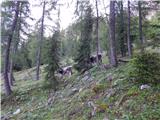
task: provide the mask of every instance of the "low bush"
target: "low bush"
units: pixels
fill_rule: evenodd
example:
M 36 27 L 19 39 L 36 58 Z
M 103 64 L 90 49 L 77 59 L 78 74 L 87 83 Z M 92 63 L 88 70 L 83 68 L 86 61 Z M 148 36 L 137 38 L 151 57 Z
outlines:
M 135 80 L 136 82 L 145 84 L 149 83 L 154 84 L 160 83 L 160 55 L 157 53 L 142 53 L 144 54 L 140 54 L 134 57 L 130 62 L 130 64 L 132 69 L 130 69 L 129 73 L 129 77 Z

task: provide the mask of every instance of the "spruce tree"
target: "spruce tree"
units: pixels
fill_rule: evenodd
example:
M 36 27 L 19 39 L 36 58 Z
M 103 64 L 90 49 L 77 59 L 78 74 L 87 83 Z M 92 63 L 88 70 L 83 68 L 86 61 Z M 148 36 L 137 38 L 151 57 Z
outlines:
M 55 32 L 52 37 L 50 41 L 49 40 L 48 48 L 49 46 L 48 53 L 47 61 L 48 65 L 46 67 L 46 80 L 47 80 L 46 82 L 48 86 L 49 87 L 54 89 L 55 90 L 57 89 L 58 81 L 55 75 L 55 73 L 59 68 L 59 39 L 60 33 L 59 31 L 55 31 Z
M 92 16 L 92 9 L 90 5 L 87 5 L 85 10 L 84 13 L 85 11 L 84 17 L 81 22 L 82 22 L 81 33 L 80 43 L 76 58 L 75 57 L 75 62 L 77 62 L 77 64 L 75 66 L 76 69 L 81 72 L 84 70 L 86 70 L 90 68 L 91 66 L 90 62 L 89 61 L 91 53 L 91 45 L 90 45 L 92 38 L 92 34 L 91 36 L 92 32 L 93 21 Z

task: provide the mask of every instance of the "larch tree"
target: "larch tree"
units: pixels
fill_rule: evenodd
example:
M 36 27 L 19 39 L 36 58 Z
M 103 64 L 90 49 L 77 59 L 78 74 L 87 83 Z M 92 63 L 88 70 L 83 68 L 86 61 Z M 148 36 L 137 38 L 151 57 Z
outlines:
M 13 21 L 13 17 L 14 13 L 13 14 L 13 9 L 15 9 L 16 5 L 15 7 L 15 2 L 11 2 L 7 1 L 5 2 L 3 2 L 2 5 L 2 12 L 1 10 L 2 14 L 2 18 L 1 16 L 2 20 L 1 28 L 2 30 L 1 34 L 2 38 L 2 50 L 3 54 L 6 48 L 6 42 L 8 37 L 8 33 L 10 29 L 10 25 L 11 26 Z M 13 83 L 14 82 L 10 81 L 10 75 L 11 77 L 10 70 L 12 64 L 11 60 L 12 60 L 10 56 L 9 64 L 8 67 L 9 65 L 8 71 L 9 81 L 10 85 L 13 85 Z M 2 70 L 4 70 L 4 66 L 2 66 Z M 11 45 L 11 49 L 12 49 L 12 43 Z M 3 62 L 5 61 L 3 61 L 2 64 L 4 64 Z M 11 51 L 13 50 L 9 50 Z
M 140 44 L 141 54 L 144 50 L 144 44 L 143 46 L 144 43 L 142 33 L 143 35 L 142 30 L 142 12 L 141 1 L 138 1 L 138 5 L 139 15 L 139 36 Z
M 128 56 L 131 57 L 132 55 L 132 48 L 131 43 L 131 39 L 130 35 L 131 37 L 130 28 L 130 0 L 128 0 L 128 5 L 127 3 L 128 7 L 128 11 L 127 9 L 128 14 L 128 18 L 127 22 L 128 20 L 127 31 L 127 44 L 128 52 Z
M 10 84 L 13 85 L 13 81 L 15 81 L 15 79 L 13 75 L 13 69 L 16 65 L 15 59 L 16 59 L 20 56 L 16 53 L 18 52 L 18 47 L 20 47 L 19 44 L 23 41 L 21 40 L 25 41 L 27 40 L 22 37 L 23 36 L 28 36 L 28 31 L 30 26 L 27 21 L 26 19 L 28 19 L 32 20 L 34 19 L 30 17 L 30 9 L 29 2 L 25 1 L 21 1 L 20 3 L 19 14 L 17 21 L 17 22 L 13 38 L 13 40 L 11 48 L 12 49 L 11 52 L 10 63 L 9 76 Z M 23 49 L 22 46 L 21 48 Z
M 45 85 L 46 83 L 47 87 L 52 88 L 55 90 L 59 87 L 58 86 L 59 83 L 55 75 L 55 74 L 59 68 L 59 63 L 60 59 L 59 56 L 60 48 L 59 50 L 60 44 L 60 32 L 59 30 L 55 30 L 52 37 L 49 42 L 48 46 L 49 48 L 48 47 L 47 63 L 48 63 L 45 69 L 46 73 L 47 73 L 45 77 L 47 81 L 46 81 Z
M 46 73 L 47 73 L 46 76 L 45 75 L 47 81 L 46 82 L 47 87 L 51 88 L 55 90 L 59 89 L 58 88 L 58 86 L 59 82 L 57 77 L 55 76 L 57 75 L 55 75 L 59 68 L 60 60 L 60 38 L 61 40 L 60 36 L 61 38 L 60 33 L 60 4 L 58 10 L 57 14 L 58 18 L 56 22 L 56 26 L 54 26 L 53 30 L 53 34 L 50 40 L 49 41 L 48 48 L 47 63 L 48 63 L 45 69 Z
M 115 33 L 115 1 L 110 1 L 110 7 L 109 22 L 109 28 L 110 32 L 109 47 L 110 55 L 109 60 L 110 58 L 110 64 L 115 67 L 117 66 L 117 61 L 116 52 L 116 48 Z
M 5 93 L 6 95 L 10 95 L 12 91 L 9 83 L 8 73 L 9 63 L 9 59 L 10 61 L 9 57 L 11 45 L 12 40 L 13 36 L 16 26 L 18 18 L 19 12 L 19 7 L 20 3 L 18 0 L 15 5 L 16 5 L 15 13 L 13 21 L 10 32 L 9 33 L 7 42 L 5 56 L 4 71 L 4 79 Z
M 53 20 L 50 15 L 51 15 L 50 12 L 52 12 L 53 9 L 57 9 L 55 7 L 57 4 L 58 0 L 42 0 L 44 1 L 39 4 L 42 5 L 43 9 L 42 10 L 42 15 L 40 19 L 38 20 L 37 25 L 38 26 L 39 26 L 38 24 L 40 23 L 40 39 L 38 43 L 38 46 L 36 60 L 36 80 L 39 80 L 40 78 L 40 72 L 41 58 L 41 54 L 43 53 L 41 53 L 43 45 L 44 34 L 44 30 L 46 26 L 44 23 L 44 20 L 45 18 L 51 21 Z
M 88 4 L 90 3 L 86 3 L 86 5 L 84 9 L 84 17 L 81 22 L 83 22 L 82 27 L 82 31 L 80 32 L 82 32 L 80 40 L 80 45 L 78 50 L 77 55 L 75 59 L 75 63 L 76 61 L 77 63 L 75 66 L 75 67 L 78 71 L 82 72 L 90 68 L 91 66 L 90 61 L 91 49 L 91 45 L 90 45 L 92 38 L 92 34 L 91 36 L 92 32 L 93 22 L 92 13 L 92 9 L 90 5 Z
M 119 1 L 117 2 L 118 8 L 116 11 L 117 11 L 117 17 L 116 15 L 117 21 L 116 25 L 117 23 L 117 31 L 116 35 L 117 37 L 116 38 L 118 42 L 116 43 L 119 45 L 117 45 L 120 50 L 120 53 L 122 57 L 126 56 L 126 44 L 125 46 L 126 42 L 126 36 L 125 32 L 126 34 L 125 29 L 125 28 L 124 24 L 125 26 L 124 17 L 123 2 L 124 1 Z
M 43 39 L 44 29 L 44 24 L 45 10 L 46 3 L 44 0 L 43 4 L 43 8 L 41 22 L 40 35 L 39 45 L 37 46 L 39 46 L 38 49 L 37 54 L 37 58 L 36 71 L 36 80 L 39 80 L 40 67 L 41 63 L 41 51 Z
M 98 55 L 100 51 L 100 47 L 99 36 L 99 13 L 98 4 L 98 0 L 95 0 L 96 12 L 96 52 L 97 56 L 96 57 L 97 65 L 99 65 L 99 62 Z

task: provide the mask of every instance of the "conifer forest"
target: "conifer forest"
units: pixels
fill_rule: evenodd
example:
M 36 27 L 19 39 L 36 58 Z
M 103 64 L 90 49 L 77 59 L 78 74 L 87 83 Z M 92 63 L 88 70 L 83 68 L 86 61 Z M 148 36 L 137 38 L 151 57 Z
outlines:
M 1 31 L 0 36 L 1 44 L 0 71 L 1 101 L 1 110 L 0 114 L 1 120 L 160 120 L 160 0 L 4 0 L 0 1 L 1 17 Z

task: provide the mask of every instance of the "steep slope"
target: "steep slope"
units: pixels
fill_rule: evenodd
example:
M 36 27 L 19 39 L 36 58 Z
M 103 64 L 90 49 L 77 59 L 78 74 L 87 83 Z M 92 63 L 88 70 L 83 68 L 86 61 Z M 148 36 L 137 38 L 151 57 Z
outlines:
M 14 87 L 14 94 L 7 98 L 2 95 L 2 102 L 1 100 L 3 118 L 8 116 L 12 119 L 17 120 L 90 120 L 113 120 L 117 119 L 130 120 L 159 120 L 160 116 L 160 85 L 154 86 L 150 85 L 150 88 L 148 88 L 141 90 L 139 84 L 134 84 L 128 77 L 127 79 L 128 70 L 131 69 L 129 65 L 122 65 L 117 68 L 113 68 L 108 70 L 100 69 L 95 67 L 81 75 L 76 73 L 70 77 L 65 77 L 59 82 L 61 82 L 59 90 L 55 92 L 51 90 L 47 89 L 43 87 L 44 80 L 36 81 L 28 79 L 24 81 L 21 77 L 23 76 L 24 72 L 16 73 L 14 74 L 18 77 Z M 17 111 L 19 108 L 20 112 L 14 115 L 13 116 L 13 112 Z M 32 71 L 31 75 L 35 73 Z M 41 75 L 44 76 L 44 74 Z

